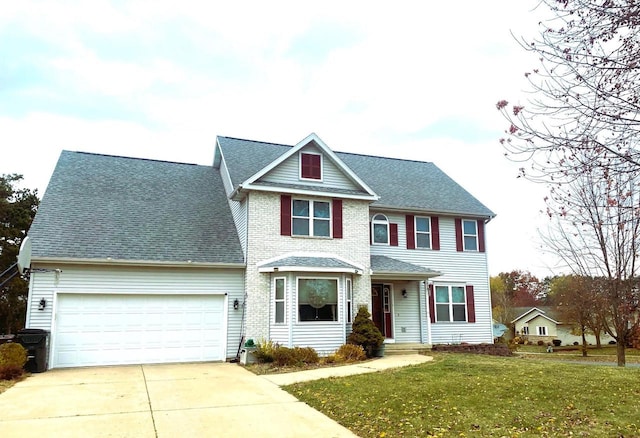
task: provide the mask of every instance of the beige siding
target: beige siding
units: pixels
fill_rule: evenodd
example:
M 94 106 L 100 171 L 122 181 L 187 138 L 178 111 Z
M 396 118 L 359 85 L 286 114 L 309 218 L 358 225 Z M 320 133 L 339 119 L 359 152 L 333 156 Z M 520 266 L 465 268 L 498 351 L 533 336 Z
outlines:
M 228 313 L 227 334 L 227 357 L 234 357 L 239 346 L 242 311 L 242 306 L 237 310 L 233 310 L 233 301 L 237 298 L 240 304 L 244 301 L 243 269 L 162 268 L 154 267 L 138 267 L 71 265 L 60 264 L 56 265 L 42 265 L 34 263 L 32 269 L 60 269 L 62 272 L 33 272 L 31 276 L 31 290 L 28 302 L 29 311 L 26 327 L 51 330 L 53 325 L 57 293 L 143 294 L 227 294 Z M 47 299 L 47 306 L 44 311 L 38 311 L 38 304 L 41 298 Z
M 324 187 L 347 189 L 359 189 L 324 153 L 323 155 L 323 178 L 322 182 L 303 180 L 299 179 L 299 153 L 296 153 L 290 157 L 270 172 L 262 177 L 260 181 L 277 183 L 298 184 L 304 184 L 316 187 L 320 190 Z M 308 145 L 307 147 L 302 149 L 304 151 L 320 153 L 319 149 Z

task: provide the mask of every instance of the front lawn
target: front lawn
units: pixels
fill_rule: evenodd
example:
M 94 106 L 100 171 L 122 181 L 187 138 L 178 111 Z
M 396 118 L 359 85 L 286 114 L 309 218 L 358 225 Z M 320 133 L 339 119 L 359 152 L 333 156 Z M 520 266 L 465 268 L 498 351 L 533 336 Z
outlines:
M 621 437 L 640 436 L 640 384 L 640 369 L 594 366 L 583 366 L 554 362 L 474 355 L 450 354 L 434 354 L 434 361 L 426 364 L 399 369 L 349 377 L 319 380 L 284 387 L 293 395 L 334 419 L 362 437 L 489 436 L 525 437 L 544 436 L 576 436 Z

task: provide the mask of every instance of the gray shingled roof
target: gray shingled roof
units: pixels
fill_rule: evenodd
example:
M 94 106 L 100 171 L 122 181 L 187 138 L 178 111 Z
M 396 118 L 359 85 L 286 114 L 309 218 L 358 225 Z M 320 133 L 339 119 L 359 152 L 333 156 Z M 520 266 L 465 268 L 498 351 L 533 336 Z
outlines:
M 290 256 L 292 257 L 286 257 L 260 266 L 261 268 L 282 267 L 284 266 L 289 267 L 309 267 L 318 268 L 341 269 L 359 270 L 356 266 L 350 264 L 335 258 L 327 257 Z
M 433 163 L 337 152 L 337 156 L 381 198 L 371 206 L 383 208 L 392 208 L 477 217 L 494 217 L 494 213 L 443 172 Z M 227 164 L 234 188 L 285 153 L 290 150 L 290 146 L 224 137 L 217 137 Z
M 428 275 L 432 276 L 438 272 L 430 269 L 424 268 L 420 266 L 395 259 L 390 257 L 379 255 L 371 255 L 370 257 L 371 269 L 374 274 L 382 273 L 405 274 L 415 274 Z
M 219 172 L 213 167 L 63 151 L 45 193 L 29 233 L 32 243 L 32 257 L 89 259 L 137 260 L 167 262 L 222 263 L 244 264 L 243 256 Z

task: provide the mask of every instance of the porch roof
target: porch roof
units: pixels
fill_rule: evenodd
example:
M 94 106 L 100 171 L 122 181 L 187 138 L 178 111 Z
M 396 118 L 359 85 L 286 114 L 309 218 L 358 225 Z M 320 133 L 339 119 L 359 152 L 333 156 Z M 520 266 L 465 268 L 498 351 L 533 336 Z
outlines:
M 442 275 L 441 272 L 410 263 L 398 260 L 387 256 L 377 255 L 370 255 L 371 265 L 372 277 L 379 278 L 409 279 L 423 279 L 435 277 Z
M 258 267 L 259 272 L 283 272 L 302 271 L 325 272 L 344 272 L 362 274 L 362 268 L 333 257 L 296 256 L 288 256 L 269 262 Z

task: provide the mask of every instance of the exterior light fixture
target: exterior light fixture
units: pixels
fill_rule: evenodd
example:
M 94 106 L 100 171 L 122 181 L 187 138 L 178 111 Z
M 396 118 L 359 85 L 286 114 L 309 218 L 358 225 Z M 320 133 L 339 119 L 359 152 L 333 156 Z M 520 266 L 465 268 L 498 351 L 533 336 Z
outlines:
M 233 303 L 233 306 L 234 310 L 238 310 L 239 308 L 239 300 L 237 299 L 235 299 Z
M 408 290 L 404 289 L 402 291 L 402 296 L 403 298 L 407 298 L 407 291 Z
M 46 300 L 45 298 L 41 298 L 41 300 L 39 302 L 38 310 L 43 311 L 45 309 L 46 305 Z

